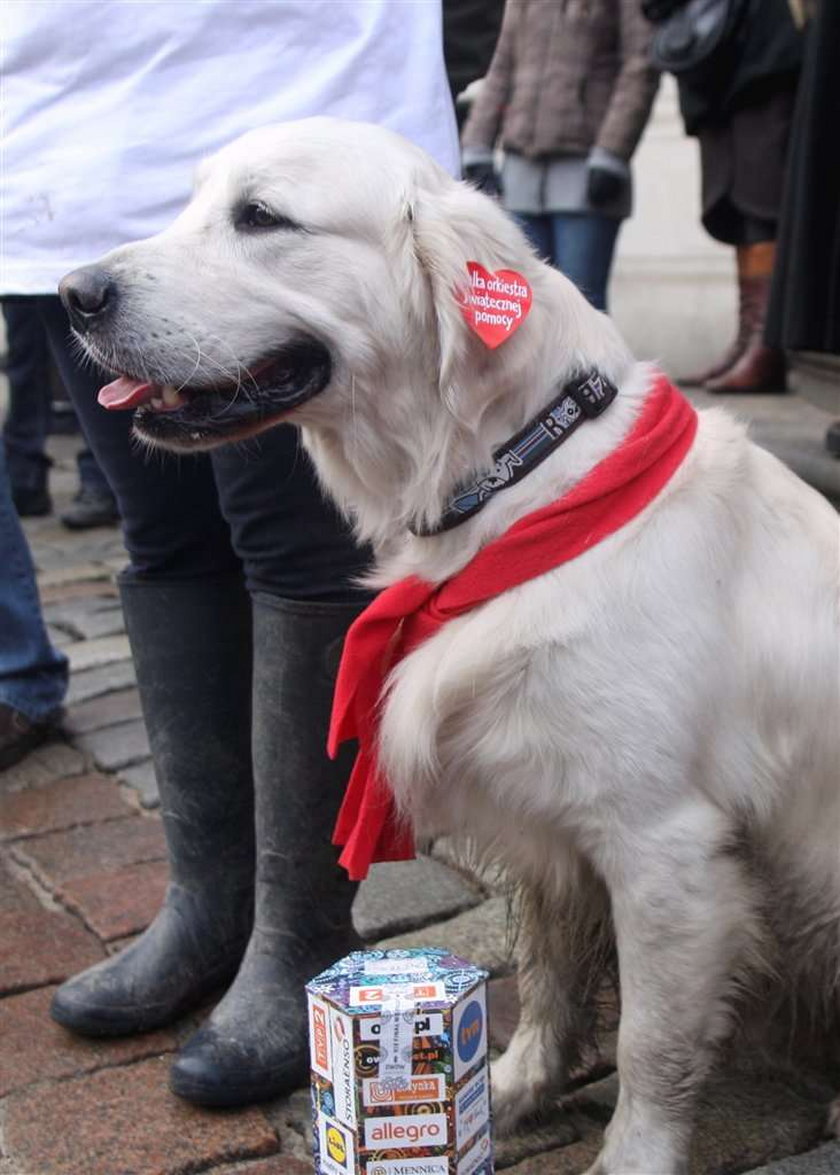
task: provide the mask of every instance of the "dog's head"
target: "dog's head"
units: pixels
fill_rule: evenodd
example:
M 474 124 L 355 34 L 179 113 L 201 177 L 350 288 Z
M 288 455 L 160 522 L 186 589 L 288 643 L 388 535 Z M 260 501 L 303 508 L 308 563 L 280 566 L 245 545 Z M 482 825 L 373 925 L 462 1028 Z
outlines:
M 319 118 L 251 131 L 201 166 L 193 199 L 174 223 L 158 236 L 119 248 L 63 280 L 60 291 L 77 337 L 89 355 L 119 376 L 99 397 L 107 407 L 136 408 L 135 429 L 144 439 L 176 450 L 204 448 L 249 436 L 285 419 L 316 426 L 348 419 L 371 387 L 383 396 L 409 382 L 418 394 L 406 410 L 422 414 L 424 393 L 454 401 L 460 366 L 469 362 L 470 380 L 477 381 L 493 357 L 466 326 L 457 300 L 471 259 L 492 268 L 515 267 L 537 282 L 542 268 L 514 224 L 487 198 L 449 177 L 425 153 L 394 133 L 366 124 Z M 503 345 L 507 355 L 524 344 L 518 336 Z

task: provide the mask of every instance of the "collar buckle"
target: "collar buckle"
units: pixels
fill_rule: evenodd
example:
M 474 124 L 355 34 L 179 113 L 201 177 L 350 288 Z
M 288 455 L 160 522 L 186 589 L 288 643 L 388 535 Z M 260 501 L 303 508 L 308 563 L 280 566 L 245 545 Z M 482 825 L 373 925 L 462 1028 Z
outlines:
M 588 419 L 593 419 L 601 415 L 617 396 L 617 388 L 607 378 L 597 371 L 591 371 L 586 377 L 566 385 L 565 392 L 573 398 Z

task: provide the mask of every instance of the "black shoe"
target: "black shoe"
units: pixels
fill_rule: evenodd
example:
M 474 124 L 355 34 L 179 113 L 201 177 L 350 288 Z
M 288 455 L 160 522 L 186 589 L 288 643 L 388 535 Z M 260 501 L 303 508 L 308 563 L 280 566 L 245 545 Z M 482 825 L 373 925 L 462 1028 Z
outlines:
M 840 457 L 840 421 L 837 421 L 828 427 L 825 438 L 825 446 L 828 452 L 835 456 Z
M 0 703 L 0 770 L 4 770 L 14 765 L 43 742 L 55 729 L 61 714 L 60 708 L 39 721 L 30 720 L 24 714 L 10 706 Z
M 21 518 L 46 516 L 52 512 L 52 501 L 45 482 L 41 485 L 25 486 L 12 484 L 11 491 L 12 498 L 17 514 Z
M 115 497 L 108 491 L 83 485 L 75 497 L 72 506 L 60 516 L 62 524 L 69 529 L 78 530 L 115 524 L 120 521 Z

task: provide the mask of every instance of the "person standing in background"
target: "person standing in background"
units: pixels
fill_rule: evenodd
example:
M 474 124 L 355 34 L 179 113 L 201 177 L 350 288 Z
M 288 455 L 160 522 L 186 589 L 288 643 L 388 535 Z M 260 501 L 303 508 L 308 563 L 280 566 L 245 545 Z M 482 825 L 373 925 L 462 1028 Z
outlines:
M 443 0 L 444 42 L 446 68 L 460 131 L 468 111 L 468 103 L 457 101 L 471 83 L 484 76 L 491 61 L 499 33 L 504 9 L 504 0 Z
M 840 71 L 837 67 L 840 44 L 840 7 L 835 0 L 818 0 L 817 5 L 798 6 L 801 19 L 815 7 L 806 31 L 803 69 L 794 117 L 773 284 L 766 334 L 770 346 L 840 357 L 840 133 L 837 126 L 840 113 Z M 840 420 L 829 426 L 825 446 L 840 458 Z
M 11 497 L 4 442 L 0 439 L 0 615 L 0 772 L 12 766 L 47 738 L 59 720 L 68 682 L 68 665 L 66 657 L 52 647 L 43 622 L 31 555 Z
M 786 365 L 783 349 L 766 344 L 764 332 L 774 265 L 787 150 L 802 56 L 802 37 L 795 24 L 787 0 L 732 0 L 734 16 L 732 31 L 703 72 L 677 77 L 681 110 L 687 134 L 697 136 L 700 145 L 702 225 L 713 238 L 736 249 L 739 296 L 739 318 L 734 342 L 706 370 L 680 378 L 680 382 L 714 392 L 782 392 L 786 390 Z M 659 17 L 680 7 L 684 0 L 663 5 L 661 0 L 644 0 L 643 8 Z
M 370 559 L 322 493 L 295 428 L 280 425 L 247 442 L 188 458 L 150 461 L 131 444 L 131 413 L 108 413 L 96 404 L 96 390 L 109 376 L 79 369 L 68 350 L 64 376 L 81 422 L 118 501 L 130 565 L 118 578 L 160 796 L 171 873 L 165 901 L 150 927 L 124 950 L 63 984 L 53 996 L 52 1017 L 75 1032 L 95 1036 L 125 1035 L 168 1024 L 215 992 L 226 991 L 220 1003 L 181 1049 L 170 1073 L 171 1088 L 189 1101 L 220 1106 L 260 1101 L 298 1087 L 309 1078 L 305 981 L 360 943 L 350 917 L 356 887 L 339 867 L 331 837 L 353 756 L 352 747 L 330 762 L 325 745 L 335 674 L 345 630 L 370 598 L 358 582 Z M 5 15 L 6 166 L 0 175 L 6 212 L 4 275 L 8 291 L 46 296 L 66 274 L 124 243 L 162 231 L 188 201 L 198 162 L 253 127 L 313 115 L 334 115 L 388 126 L 423 147 L 453 173 L 458 167 L 457 132 L 443 59 L 441 3 L 220 0 L 173 4 L 166 0 L 53 0 L 48 4 L 7 0 Z M 52 340 L 66 340 L 65 326 L 55 319 L 46 324 Z
M 42 299 L 11 296 L 1 299 L 6 330 L 7 352 L 6 370 L 9 393 L 8 411 L 2 427 L 12 498 L 19 517 L 36 517 L 50 514 L 53 508 L 47 481 L 52 463 L 46 449 L 53 411 L 50 347 L 42 315 Z M 115 499 L 86 441 L 77 458 L 79 488 L 72 504 L 61 516 L 62 524 L 74 530 L 114 524 L 119 520 Z M 69 325 L 64 318 L 65 334 L 69 337 Z M 51 295 L 50 300 L 57 305 L 58 298 Z
M 506 209 L 516 215 L 537 250 L 576 283 L 597 309 L 606 310 L 608 281 L 621 220 L 631 213 L 632 197 L 630 161 L 649 116 L 659 77 L 647 58 L 651 31 L 635 0 L 569 0 L 565 4 L 534 0 L 508 0 L 498 44 L 485 80 L 461 134 L 464 176 L 489 194 L 499 194 Z M 495 173 L 493 154 L 498 141 L 505 151 L 500 185 Z

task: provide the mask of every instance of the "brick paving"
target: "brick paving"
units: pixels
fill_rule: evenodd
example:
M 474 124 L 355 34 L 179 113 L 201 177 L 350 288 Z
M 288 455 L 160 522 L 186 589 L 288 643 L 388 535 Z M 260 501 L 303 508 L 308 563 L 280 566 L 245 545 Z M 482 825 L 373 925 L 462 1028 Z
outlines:
M 50 1020 L 47 1009 L 56 983 L 114 950 L 148 925 L 162 897 L 166 880 L 165 851 L 154 780 L 114 579 L 124 555 L 116 529 L 73 535 L 49 518 L 27 522 L 49 629 L 70 657 L 72 672 L 64 734 L 0 777 L 0 1175 L 186 1175 L 198 1171 L 226 1175 L 301 1175 L 310 1170 L 308 1091 L 255 1108 L 221 1112 L 191 1108 L 168 1093 L 167 1072 L 172 1053 L 202 1018 L 195 1013 L 168 1029 L 132 1039 L 96 1041 L 77 1039 Z M 510 959 L 507 902 L 490 884 L 463 876 L 440 845 L 432 859 L 379 867 L 361 892 L 355 912 L 358 929 L 370 943 L 446 946 L 487 967 L 493 976 L 490 995 L 491 1040 L 495 1049 L 505 1047 L 519 1012 Z M 840 1171 L 840 1143 L 827 1143 L 822 1134 L 829 1089 L 758 1070 L 723 1074 L 709 1087 L 698 1125 L 691 1175 L 823 1175 Z M 498 1145 L 498 1167 L 516 1175 L 581 1175 L 594 1159 L 618 1092 L 613 1062 L 617 1011 L 606 993 L 601 1011 L 602 1051 L 573 1076 L 572 1090 L 549 1115 Z M 51 484 L 59 510 L 73 490 L 73 437 L 50 443 L 56 463 Z M 773 433 L 766 404 L 761 426 Z

